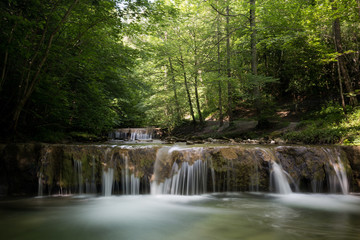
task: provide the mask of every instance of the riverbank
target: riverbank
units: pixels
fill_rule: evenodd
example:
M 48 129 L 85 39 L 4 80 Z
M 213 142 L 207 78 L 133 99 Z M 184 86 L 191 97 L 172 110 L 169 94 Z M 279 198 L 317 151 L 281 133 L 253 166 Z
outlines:
M 240 143 L 275 144 L 275 143 L 286 144 L 330 144 L 353 145 L 360 145 L 360 108 L 349 109 L 345 116 L 341 107 L 334 105 L 330 105 L 318 111 L 288 117 L 288 115 L 280 116 L 284 112 L 278 111 L 277 117 L 273 117 L 260 121 L 250 118 L 239 118 L 233 121 L 231 125 L 226 121 L 221 127 L 218 121 L 207 121 L 202 125 L 195 125 L 191 123 L 186 123 L 174 129 L 172 135 L 177 138 L 189 141 L 195 141 L 211 139 L 219 139 L 232 141 Z

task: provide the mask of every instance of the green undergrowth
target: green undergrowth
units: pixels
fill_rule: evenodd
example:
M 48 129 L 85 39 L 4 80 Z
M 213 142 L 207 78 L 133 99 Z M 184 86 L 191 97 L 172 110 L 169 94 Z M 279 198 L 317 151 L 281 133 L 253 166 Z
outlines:
M 104 136 L 83 132 L 70 132 L 70 133 L 59 131 L 55 131 L 45 130 L 47 129 L 40 131 L 30 140 L 40 141 L 38 142 L 56 143 L 77 142 L 95 142 L 104 140 Z
M 290 143 L 294 142 L 295 143 L 301 142 L 307 144 L 337 144 L 356 145 L 360 145 L 360 107 L 352 108 L 348 108 L 347 115 L 344 114 L 340 105 L 330 104 L 325 106 L 319 111 L 309 115 L 306 119 L 300 122 L 297 126 L 294 131 L 288 132 L 283 135 L 283 138 Z

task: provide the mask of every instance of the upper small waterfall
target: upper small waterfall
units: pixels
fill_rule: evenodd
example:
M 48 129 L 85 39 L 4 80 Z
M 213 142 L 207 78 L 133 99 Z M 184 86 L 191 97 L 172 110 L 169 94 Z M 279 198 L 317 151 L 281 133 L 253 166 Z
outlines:
M 147 140 L 148 141 L 152 140 L 157 134 L 158 129 L 157 129 L 149 127 L 147 128 L 124 128 L 116 129 L 109 133 L 108 136 L 111 139 L 121 140 L 130 141 L 142 140 L 143 141 Z

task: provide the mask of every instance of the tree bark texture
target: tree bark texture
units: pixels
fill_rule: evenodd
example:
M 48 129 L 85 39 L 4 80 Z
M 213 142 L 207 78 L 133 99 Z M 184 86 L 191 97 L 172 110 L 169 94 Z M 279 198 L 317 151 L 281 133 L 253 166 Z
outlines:
M 199 99 L 198 86 L 198 78 L 199 74 L 198 63 L 197 49 L 196 34 L 194 33 L 194 70 L 194 85 L 196 104 L 198 113 L 200 124 L 204 124 L 203 119 L 201 111 L 200 103 Z
M 231 58 L 230 39 L 230 35 L 229 33 L 230 29 L 229 20 L 229 16 L 226 16 L 226 36 L 227 34 L 226 43 L 226 56 L 227 54 L 226 61 L 227 80 L 228 96 L 228 110 L 229 124 L 230 126 L 233 122 L 233 92 L 231 80 L 231 68 L 230 63 Z M 229 15 L 229 4 L 226 8 L 226 13 Z
M 168 58 L 170 68 L 170 72 L 171 76 L 172 85 L 174 96 L 176 112 L 176 122 L 179 122 L 181 118 L 180 107 L 180 106 L 177 95 L 176 83 L 175 78 L 174 71 L 172 63 L 171 57 Z
M 191 116 L 194 124 L 196 124 L 196 121 L 193 109 L 193 107 L 190 92 L 187 80 L 187 74 L 186 76 L 185 66 L 182 53 L 180 48 L 180 62 L 183 72 L 185 88 L 187 93 L 188 100 L 190 111 Z
M 223 125 L 223 115 L 222 96 L 222 92 L 221 73 L 221 64 L 220 45 L 220 40 L 221 36 L 220 29 L 220 15 L 218 12 L 217 17 L 217 43 L 218 41 L 217 48 L 217 55 L 218 73 L 218 78 L 219 76 L 218 83 L 218 95 L 219 99 L 218 103 L 219 109 L 219 126 L 222 127 Z

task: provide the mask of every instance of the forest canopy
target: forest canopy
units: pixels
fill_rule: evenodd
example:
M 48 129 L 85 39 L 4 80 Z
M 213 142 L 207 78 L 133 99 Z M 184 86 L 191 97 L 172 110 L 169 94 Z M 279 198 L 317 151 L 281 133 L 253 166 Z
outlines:
M 242 118 L 245 110 L 254 113 L 252 117 L 260 122 L 274 117 L 279 106 L 299 115 L 315 110 L 323 111 L 325 105 L 339 109 L 341 116 L 357 110 L 360 87 L 360 0 L 194 0 L 190 1 L 170 0 L 25 0 L 5 0 L 0 2 L 0 75 L 0 98 L 1 134 L 2 138 L 16 137 L 21 139 L 56 140 L 79 133 L 102 135 L 117 127 L 154 126 L 171 129 L 188 122 L 201 127 L 208 120 L 218 121 L 219 127 Z

